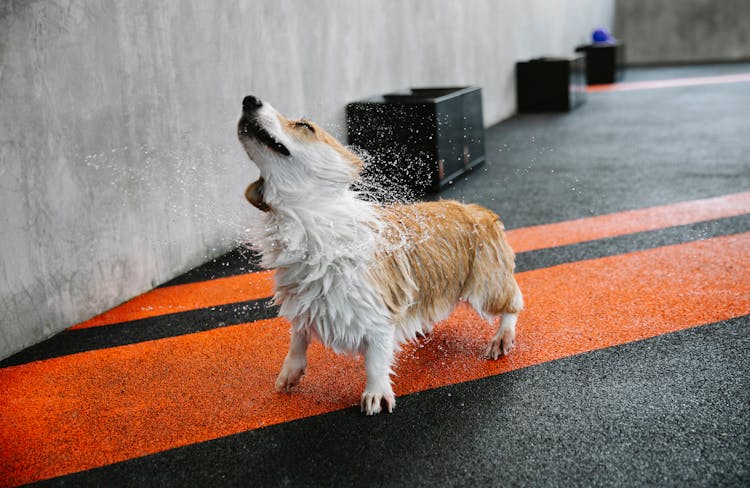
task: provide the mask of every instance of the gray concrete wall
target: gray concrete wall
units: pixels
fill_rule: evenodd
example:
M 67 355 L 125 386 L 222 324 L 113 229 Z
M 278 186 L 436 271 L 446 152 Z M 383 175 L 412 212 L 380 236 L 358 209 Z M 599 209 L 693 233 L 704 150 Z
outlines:
M 658 64 L 750 60 L 750 1 L 746 0 L 616 0 L 615 35 L 626 42 L 625 58 L 626 64 Z
M 0 6 L 0 358 L 107 309 L 225 251 L 247 236 L 244 228 L 258 215 L 242 198 L 244 187 L 256 174 L 235 139 L 234 126 L 244 94 L 258 94 L 290 115 L 308 115 L 341 136 L 346 102 L 407 86 L 479 84 L 484 87 L 485 122 L 494 123 L 514 112 L 514 61 L 543 54 L 569 53 L 596 25 L 612 26 L 613 1 L 579 0 L 366 1 L 232 1 L 70 0 L 42 1 L 4 0 Z

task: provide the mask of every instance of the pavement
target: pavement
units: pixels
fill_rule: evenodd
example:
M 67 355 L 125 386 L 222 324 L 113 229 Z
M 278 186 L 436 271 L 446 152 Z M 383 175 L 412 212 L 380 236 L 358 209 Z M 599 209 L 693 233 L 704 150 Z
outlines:
M 447 188 L 440 197 L 482 204 L 501 214 L 517 256 L 517 277 L 528 304 L 518 323 L 517 348 L 494 363 L 480 357 L 493 331 L 463 305 L 427 339 L 404 348 L 396 365 L 394 414 L 364 417 L 357 406 L 364 381 L 362 362 L 312 346 L 307 376 L 291 396 L 273 393 L 273 382 L 288 343 L 288 326 L 270 302 L 274 271 L 261 269 L 251 251 L 237 249 L 120 306 L 0 362 L 0 486 L 354 486 L 750 486 L 750 132 L 750 64 L 628 69 L 624 83 L 591 89 L 587 103 L 570 113 L 519 115 L 486 130 L 487 163 Z

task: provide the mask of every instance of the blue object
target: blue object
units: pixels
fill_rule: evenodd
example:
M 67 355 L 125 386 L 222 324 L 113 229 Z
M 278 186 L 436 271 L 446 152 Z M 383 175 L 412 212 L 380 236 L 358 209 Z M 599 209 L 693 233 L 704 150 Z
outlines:
M 592 35 L 592 39 L 593 43 L 611 43 L 616 42 L 614 38 L 606 29 L 602 28 L 598 28 L 593 31 Z

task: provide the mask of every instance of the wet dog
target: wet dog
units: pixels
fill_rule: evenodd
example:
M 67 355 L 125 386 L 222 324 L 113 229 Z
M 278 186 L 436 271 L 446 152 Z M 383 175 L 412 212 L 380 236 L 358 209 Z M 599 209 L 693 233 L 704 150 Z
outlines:
M 523 306 L 523 297 L 514 277 L 514 253 L 506 241 L 503 225 L 497 215 L 483 207 L 450 201 L 382 206 L 362 200 L 352 188 L 363 166 L 362 160 L 312 121 L 287 119 L 267 103 L 249 95 L 244 100 L 238 127 L 239 140 L 260 172 L 260 178 L 246 189 L 246 199 L 263 212 L 263 225 L 256 242 L 267 268 L 276 268 L 275 302 L 280 305 L 280 314 L 291 322 L 291 344 L 274 387 L 281 392 L 288 392 L 299 382 L 307 367 L 306 351 L 313 338 L 336 351 L 363 355 L 367 378 L 360 409 L 370 416 L 396 405 L 391 383 L 392 366 L 399 344 L 431 331 L 434 324 L 446 318 L 460 300 L 468 302 L 491 324 L 500 323 L 484 355 L 494 360 L 510 351 L 514 344 L 517 317 Z

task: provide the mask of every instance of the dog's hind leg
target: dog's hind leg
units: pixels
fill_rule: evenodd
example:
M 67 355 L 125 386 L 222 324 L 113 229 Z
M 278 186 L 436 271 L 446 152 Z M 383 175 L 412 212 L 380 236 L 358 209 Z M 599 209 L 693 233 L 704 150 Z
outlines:
M 295 327 L 292 327 L 291 338 L 289 350 L 275 384 L 275 388 L 278 392 L 289 393 L 293 387 L 297 385 L 304 374 L 306 370 L 307 361 L 306 352 L 311 340 L 310 330 L 306 328 L 299 330 Z
M 392 329 L 387 331 L 372 333 L 368 333 L 363 349 L 367 379 L 366 386 L 361 398 L 361 411 L 368 415 L 380 414 L 383 402 L 390 414 L 395 406 L 395 396 L 392 390 L 390 376 L 392 372 L 392 365 L 394 357 L 394 334 Z
M 500 321 L 500 325 L 487 347 L 484 358 L 496 360 L 502 355 L 507 355 L 515 344 L 515 337 L 516 333 L 515 329 L 518 313 L 503 313 Z
M 502 355 L 507 355 L 515 345 L 516 325 L 518 314 L 523 307 L 523 298 L 520 290 L 513 279 L 514 290 L 511 299 L 504 305 L 500 311 L 500 323 L 496 332 L 487 347 L 484 357 L 490 359 L 496 360 Z M 488 315 L 493 318 L 490 323 L 494 322 L 494 314 L 497 314 L 497 309 L 484 309 L 484 315 Z

